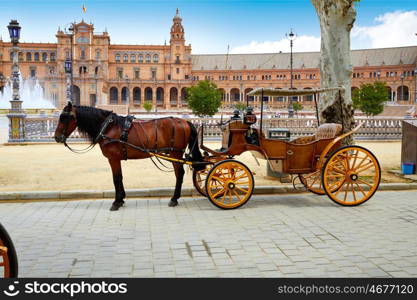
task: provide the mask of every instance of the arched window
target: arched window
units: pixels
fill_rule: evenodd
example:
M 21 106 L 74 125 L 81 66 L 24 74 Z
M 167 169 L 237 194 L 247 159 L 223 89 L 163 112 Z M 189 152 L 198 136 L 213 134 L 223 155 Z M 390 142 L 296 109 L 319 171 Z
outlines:
M 156 97 L 157 103 L 158 105 L 162 105 L 163 104 L 164 94 L 164 89 L 162 87 L 158 87 L 156 93 Z
M 116 54 L 115 58 L 116 62 L 120 62 L 120 54 Z
M 45 53 L 42 53 L 42 61 L 45 62 L 47 61 L 47 53 L 43 52 Z
M 126 104 L 128 100 L 128 89 L 127 87 L 123 87 L 121 93 L 121 100 L 123 104 Z
M 19 62 L 23 61 L 24 57 L 23 59 L 23 53 L 21 52 L 18 53 L 18 58 Z
M 36 52 L 34 55 L 34 61 L 39 61 L 39 53 Z
M 172 105 L 176 105 L 177 104 L 178 96 L 178 92 L 177 88 L 173 87 L 170 90 L 170 102 Z
M 81 51 L 80 55 L 80 59 L 85 59 L 86 57 L 86 53 L 84 48 L 82 48 Z
M 153 57 L 153 61 L 154 63 L 158 63 L 159 59 L 158 53 L 157 55 L 156 53 Z
M 85 66 L 81 66 L 79 69 L 79 73 L 82 74 L 86 74 L 87 72 L 87 67 Z
M 118 102 L 118 89 L 116 87 L 112 87 L 110 90 L 110 103 L 113 104 L 117 104 Z
M 148 87 L 145 90 L 145 100 L 147 101 L 151 101 L 153 96 L 153 93 L 152 88 Z
M 29 51 L 27 54 L 26 52 L 26 61 L 32 61 L 32 55 Z
M 134 63 L 136 62 L 136 55 L 135 54 L 131 54 L 130 59 L 131 62 Z
M 397 97 L 398 101 L 408 101 L 409 99 L 409 88 L 406 86 L 402 85 L 397 88 Z
M 150 55 L 146 55 L 146 63 L 150 63 L 151 61 L 151 56 Z
M 128 56 L 126 53 L 123 58 L 124 63 L 125 62 L 128 62 Z
M 102 51 L 98 50 L 96 52 L 96 60 L 99 60 L 101 57 L 101 52 Z
M 234 88 L 232 89 L 231 89 L 230 93 L 231 101 L 239 101 L 240 99 L 240 93 L 239 89 L 235 88 Z
M 99 72 L 99 66 L 96 66 L 95 69 L 95 76 L 98 76 Z
M 56 53 L 54 52 L 53 51 L 50 55 L 50 60 L 51 62 L 55 62 L 56 58 Z
M 143 63 L 143 55 L 139 55 L 138 58 L 139 63 Z
M 133 90 L 133 100 L 135 104 L 140 104 L 141 100 L 141 89 L 139 87 L 135 87 Z

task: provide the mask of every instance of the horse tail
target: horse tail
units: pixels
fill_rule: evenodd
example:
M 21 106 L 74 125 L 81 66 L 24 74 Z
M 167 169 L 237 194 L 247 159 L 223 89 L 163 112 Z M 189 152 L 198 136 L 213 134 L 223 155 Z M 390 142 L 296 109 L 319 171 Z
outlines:
M 187 122 L 190 128 L 190 137 L 188 147 L 190 152 L 189 157 L 190 158 L 192 162 L 199 162 L 203 161 L 203 157 L 199 149 L 198 138 L 198 133 L 195 126 L 190 122 L 188 120 Z M 201 170 L 205 168 L 205 166 L 201 165 L 203 166 L 194 166 L 194 169 L 199 170 Z

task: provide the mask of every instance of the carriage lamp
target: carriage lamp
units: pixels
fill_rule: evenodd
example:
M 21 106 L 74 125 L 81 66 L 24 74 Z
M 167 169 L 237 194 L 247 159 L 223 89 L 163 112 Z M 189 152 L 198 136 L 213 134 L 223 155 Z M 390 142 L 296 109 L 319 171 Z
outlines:
M 10 38 L 13 44 L 17 44 L 19 42 L 20 36 L 21 27 L 20 27 L 18 22 L 16 21 L 18 20 L 11 20 L 8 26 L 7 25 L 9 33 L 10 37 Z
M 72 71 L 72 63 L 71 59 L 67 58 L 64 63 L 65 72 L 68 74 L 70 74 Z

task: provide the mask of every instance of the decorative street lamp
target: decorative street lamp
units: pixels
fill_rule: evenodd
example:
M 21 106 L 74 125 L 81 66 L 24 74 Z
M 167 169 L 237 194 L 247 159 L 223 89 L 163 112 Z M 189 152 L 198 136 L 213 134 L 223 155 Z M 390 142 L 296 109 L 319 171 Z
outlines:
M 296 34 L 292 32 L 294 31 L 291 29 L 289 34 L 286 34 L 286 37 L 289 39 L 290 43 L 290 89 L 293 89 L 293 43 L 296 38 Z M 294 114 L 293 101 L 293 99 L 291 95 L 290 98 L 288 109 L 288 118 L 293 118 Z
M 12 87 L 13 91 L 12 98 L 10 101 L 11 107 L 7 116 L 10 120 L 9 129 L 9 143 L 19 142 L 23 142 L 25 139 L 25 124 L 24 120 L 26 116 L 22 108 L 22 102 L 20 99 L 19 85 L 20 85 L 19 75 L 18 54 L 18 45 L 20 37 L 20 32 L 21 28 L 16 20 L 11 20 L 8 26 L 7 26 L 12 44 Z
M 404 101 L 404 84 L 403 86 L 404 82 L 403 84 L 404 80 L 404 73 L 402 73 L 400 78 L 401 80 L 401 101 Z
M 69 57 L 65 59 L 64 66 L 66 77 L 66 94 L 67 102 L 72 102 L 72 86 L 71 82 L 72 68 L 72 61 Z
M 127 86 L 126 102 L 127 106 L 127 115 L 129 115 L 130 111 L 130 91 L 129 86 L 130 80 L 127 74 L 126 73 L 125 78 Z

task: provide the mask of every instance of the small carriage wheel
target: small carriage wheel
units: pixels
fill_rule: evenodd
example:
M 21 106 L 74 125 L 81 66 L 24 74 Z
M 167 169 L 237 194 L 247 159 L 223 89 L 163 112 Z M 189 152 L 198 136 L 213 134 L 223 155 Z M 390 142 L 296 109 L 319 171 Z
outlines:
M 10 237 L 4 227 L 0 223 L 0 272 L 2 272 L 4 278 L 16 278 L 18 275 L 18 264 L 16 252 L 12 241 Z
M 193 184 L 196 189 L 202 196 L 207 197 L 206 189 L 205 188 L 205 184 L 207 176 L 208 173 L 211 167 L 211 165 L 206 165 L 208 166 L 204 169 L 199 171 L 193 170 L 192 178 L 193 182 Z
M 206 190 L 207 196 L 212 203 L 216 206 L 223 209 L 235 209 L 245 204 L 250 198 L 254 189 L 254 179 L 252 174 L 248 167 L 239 161 L 233 160 L 224 160 L 214 165 L 207 175 L 206 186 Z
M 307 189 L 311 192 L 318 195 L 326 195 L 326 193 L 323 187 L 322 180 L 322 174 L 321 169 L 320 169 L 308 174 L 299 174 L 299 177 L 301 182 L 304 186 Z M 332 188 L 332 193 L 336 191 L 341 187 L 341 183 L 338 184 L 333 187 Z
M 317 170 L 313 172 L 308 174 L 299 174 L 299 178 L 301 182 L 304 186 L 307 189 L 311 192 L 318 195 L 324 195 L 326 194 L 322 186 L 321 176 L 321 170 Z
M 354 206 L 359 205 L 370 199 L 374 194 L 378 188 L 381 177 L 381 172 L 379 163 L 376 157 L 368 150 L 360 146 L 346 146 L 341 148 L 329 157 L 324 165 L 322 175 L 323 188 L 328 196 L 335 202 L 344 206 Z M 337 190 L 333 189 L 338 186 Z

